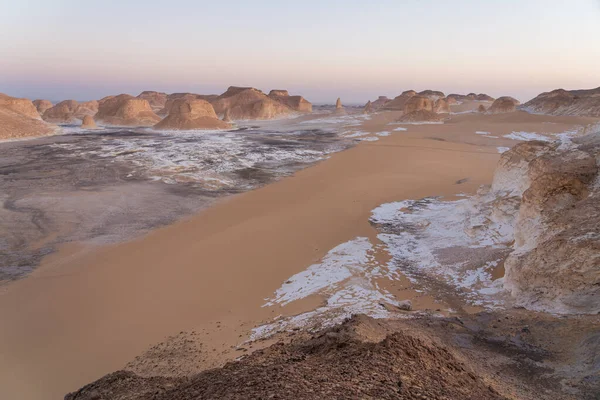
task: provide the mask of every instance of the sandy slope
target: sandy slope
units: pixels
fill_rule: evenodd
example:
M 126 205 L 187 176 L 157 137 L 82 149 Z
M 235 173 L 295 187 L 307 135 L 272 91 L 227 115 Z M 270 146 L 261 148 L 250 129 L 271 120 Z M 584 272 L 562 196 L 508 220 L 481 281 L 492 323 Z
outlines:
M 368 220 L 371 210 L 381 203 L 403 199 L 474 191 L 481 184 L 490 183 L 499 156 L 496 147 L 514 144 L 513 140 L 489 138 L 474 133 L 481 130 L 500 137 L 513 131 L 561 132 L 591 120 L 572 117 L 548 117 L 514 113 L 507 115 L 458 115 L 445 125 L 406 125 L 408 132 L 398 131 L 375 142 L 367 142 L 272 185 L 230 198 L 195 216 L 128 243 L 100 248 L 86 248 L 73 244 L 46 259 L 43 266 L 26 279 L 11 284 L 0 296 L 0 396 L 26 399 L 57 398 L 106 373 L 120 368 L 151 345 L 180 332 L 194 329 L 205 334 L 204 344 L 215 349 L 214 362 L 240 355 L 227 350 L 254 326 L 274 316 L 275 311 L 260 306 L 284 280 L 318 260 L 330 249 L 357 236 L 373 237 L 375 233 Z M 358 129 L 369 132 L 392 131 L 400 125 L 386 125 L 397 117 L 393 112 L 375 116 Z M 309 310 L 319 304 L 318 298 L 280 310 L 284 315 Z M 465 178 L 469 179 L 457 189 L 456 182 Z

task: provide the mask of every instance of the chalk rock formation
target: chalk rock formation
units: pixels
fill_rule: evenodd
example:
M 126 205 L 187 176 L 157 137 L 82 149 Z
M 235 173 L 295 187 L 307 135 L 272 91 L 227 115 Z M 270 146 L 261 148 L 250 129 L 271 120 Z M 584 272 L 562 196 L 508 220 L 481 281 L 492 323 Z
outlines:
M 159 122 L 161 118 L 153 112 L 147 100 L 136 98 L 127 94 L 123 94 L 116 96 L 109 96 L 99 101 L 99 108 L 95 117 L 96 121 L 102 122 L 109 125 L 124 126 L 152 126 Z
M 449 113 L 450 111 L 450 107 L 448 102 L 446 98 L 440 98 L 435 101 L 433 108 L 433 111 L 437 113 Z
M 519 101 L 509 96 L 504 96 L 495 100 L 492 104 L 488 109 L 487 112 L 492 114 L 507 113 L 516 111 L 516 107 L 520 104 Z
M 479 101 L 492 102 L 496 99 L 488 95 L 483 93 L 478 94 L 470 93 L 466 95 L 458 94 L 449 94 L 447 97 L 450 101 L 458 103 L 466 101 Z
M 155 126 L 156 129 L 167 130 L 198 130 L 227 129 L 231 128 L 231 124 L 218 119 L 213 107 L 209 102 L 199 99 L 190 100 L 185 98 L 181 98 L 174 101 L 170 109 L 169 115 L 157 124 Z
M 43 115 L 46 110 L 54 106 L 53 105 L 50 101 L 47 100 L 37 99 L 33 101 L 33 103 L 41 117 L 41 115 Z
M 577 90 L 567 91 L 563 89 L 559 89 L 549 92 L 542 93 L 533 99 L 525 103 L 521 108 L 529 112 L 556 115 L 570 115 L 579 116 L 600 117 L 600 86 L 599 88 L 588 90 Z
M 415 111 L 419 111 L 423 110 L 433 112 L 433 102 L 430 98 L 423 96 L 417 95 L 409 98 L 406 102 L 403 110 L 405 114 L 408 114 Z
M 79 119 L 82 119 L 86 116 L 93 116 L 97 113 L 99 106 L 99 102 L 95 100 L 80 103 L 75 112 L 74 116 Z
M 475 100 L 480 101 L 488 101 L 493 102 L 495 99 L 492 97 L 486 94 L 481 93 L 475 96 Z
M 385 96 L 379 96 L 378 99 L 372 102 L 372 109 L 376 111 L 381 109 L 388 103 L 392 100 Z
M 340 98 L 338 98 L 336 102 L 336 109 L 341 109 L 345 108 L 343 106 Z
M 97 126 L 92 116 L 90 115 L 85 115 L 82 120 L 82 123 L 81 128 L 90 129 L 95 129 L 98 127 Z
M 269 97 L 289 107 L 295 111 L 305 113 L 312 113 L 312 104 L 301 96 L 298 95 L 294 96 L 290 96 L 287 90 L 270 90 Z
M 179 99 L 183 99 L 194 100 L 199 99 L 207 101 L 211 103 L 219 97 L 218 95 L 204 95 L 192 93 L 174 93 L 168 95 L 165 102 L 164 106 L 156 113 L 159 115 L 164 116 L 168 114 L 172 105 L 175 100 Z
M 373 112 L 373 107 L 371 101 L 369 100 L 366 104 L 363 110 L 363 113 L 368 114 Z
M 73 123 L 77 122 L 77 118 L 75 115 L 79 107 L 79 103 L 74 100 L 65 100 L 46 110 L 46 111 L 43 115 L 43 119 L 48 122 L 55 123 Z
M 485 113 L 487 111 L 486 107 L 482 104 L 480 104 L 477 109 L 478 112 L 481 113 Z
M 237 120 L 255 119 L 259 120 L 270 119 L 288 115 L 295 110 L 282 103 L 269 97 L 259 90 L 254 88 L 246 87 L 229 87 L 228 90 L 212 102 L 215 112 L 219 115 L 223 114 L 228 108 L 230 119 Z
M 404 92 L 383 106 L 383 110 L 398 111 L 404 111 L 407 101 L 411 98 L 417 94 L 414 90 L 409 90 Z
M 151 107 L 154 112 L 158 112 L 164 108 L 167 101 L 167 94 L 162 92 L 152 91 L 143 91 L 136 97 L 142 99 L 147 100 Z
M 17 98 L 13 97 L 0 93 L 0 107 L 7 110 L 10 110 L 18 114 L 34 119 L 40 119 L 40 116 L 36 108 L 32 102 L 28 99 L 22 98 Z
M 30 100 L 24 99 L 16 98 L 0 93 L 0 139 L 16 139 L 26 137 L 33 137 L 51 134 L 56 131 L 56 127 L 42 121 L 36 108 Z
M 224 113 L 222 121 L 229 123 L 232 122 L 229 109 L 226 109 Z
M 559 313 L 600 313 L 600 190 L 597 160 L 600 160 L 600 131 L 578 140 L 578 146 L 559 146 L 555 143 L 533 141 L 520 144 L 502 155 L 491 187 L 502 199 L 513 198 L 521 199 L 514 220 L 514 250 L 505 261 L 505 286 L 515 298 L 518 305 L 531 309 Z
M 415 122 L 438 122 L 443 121 L 443 117 L 429 110 L 421 109 L 406 113 L 396 120 L 398 122 L 412 123 Z
M 433 101 L 446 97 L 444 93 L 440 91 L 429 90 L 425 90 L 420 92 L 419 91 L 418 95 L 429 98 Z

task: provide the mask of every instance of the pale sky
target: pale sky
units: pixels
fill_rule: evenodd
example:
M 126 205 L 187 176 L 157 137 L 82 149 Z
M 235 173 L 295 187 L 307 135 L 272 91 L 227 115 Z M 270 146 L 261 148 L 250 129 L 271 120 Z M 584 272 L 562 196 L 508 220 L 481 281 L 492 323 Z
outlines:
M 266 91 L 275 88 L 285 88 L 316 103 L 333 102 L 340 96 L 345 103 L 363 103 L 380 95 L 395 96 L 408 89 L 433 89 L 451 93 L 484 92 L 494 96 L 511 95 L 524 102 L 541 92 L 561 87 L 568 89 L 600 87 L 600 0 L 395 0 L 359 1 L 211 0 L 110 0 L 85 2 L 80 0 L 0 0 L 0 91 L 15 96 L 56 100 L 69 99 L 88 100 L 119 93 L 137 94 L 144 89 L 170 92 L 221 93 L 230 85 L 253 86 Z

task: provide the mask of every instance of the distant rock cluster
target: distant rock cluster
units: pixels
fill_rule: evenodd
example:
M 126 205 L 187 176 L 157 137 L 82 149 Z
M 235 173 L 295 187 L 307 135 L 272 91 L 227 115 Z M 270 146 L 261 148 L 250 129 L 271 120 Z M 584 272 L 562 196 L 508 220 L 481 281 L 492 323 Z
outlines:
M 571 90 L 557 89 L 550 92 L 546 92 L 525 103 L 521 108 L 526 111 L 543 114 L 556 115 L 589 116 L 587 117 L 600 117 L 600 86 L 599 88 L 587 90 Z

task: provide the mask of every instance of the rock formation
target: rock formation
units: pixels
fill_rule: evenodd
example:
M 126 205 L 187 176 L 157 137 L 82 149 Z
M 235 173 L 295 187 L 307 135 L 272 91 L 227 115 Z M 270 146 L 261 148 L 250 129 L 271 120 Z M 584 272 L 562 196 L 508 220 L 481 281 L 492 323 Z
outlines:
M 368 114 L 373 112 L 373 107 L 371 101 L 369 100 L 366 104 L 363 110 L 363 113 Z
M 223 118 L 222 120 L 229 123 L 232 122 L 229 109 L 226 109 L 224 113 Z
M 414 90 L 408 90 L 403 93 L 392 100 L 386 103 L 383 107 L 384 110 L 397 111 L 404 111 L 405 105 L 408 100 L 417 94 Z
M 41 117 L 41 115 L 43 115 L 46 110 L 54 106 L 53 105 L 50 101 L 47 100 L 37 99 L 33 101 L 33 103 Z
M 192 93 L 175 93 L 167 95 L 164 106 L 156 114 L 163 116 L 168 114 L 170 110 L 171 106 L 175 100 L 180 99 L 184 99 L 193 100 L 198 99 L 205 100 L 211 103 L 219 97 L 218 95 L 204 95 Z
M 417 95 L 409 98 L 406 102 L 403 110 L 406 115 L 412 112 L 417 111 L 423 110 L 433 112 L 433 107 L 434 103 L 430 98 L 423 96 Z
M 466 101 L 481 101 L 492 102 L 496 99 L 488 95 L 483 93 L 478 94 L 470 93 L 466 95 L 456 94 L 449 94 L 447 97 L 450 101 L 458 103 Z
M 497 205 L 504 204 L 498 214 L 508 215 L 514 230 L 514 250 L 506 259 L 504 284 L 516 300 L 517 304 L 530 309 L 558 313 L 582 313 L 595 314 L 600 312 L 600 192 L 598 165 L 600 158 L 600 131 L 576 140 L 576 144 L 563 144 L 535 141 L 519 144 L 502 155 L 491 188 L 498 196 Z M 515 205 L 512 210 L 505 205 L 512 201 Z M 516 203 L 510 199 L 517 199 Z
M 75 112 L 75 117 L 84 120 L 82 119 L 86 116 L 93 116 L 97 113 L 99 106 L 99 102 L 95 100 L 91 100 L 93 101 L 89 101 L 80 103 Z
M 599 88 L 588 90 L 576 90 L 568 91 L 563 89 L 559 89 L 541 94 L 524 104 L 521 108 L 529 112 L 554 115 L 570 115 L 579 116 L 600 117 L 600 86 Z
M 155 126 L 156 129 L 167 130 L 194 130 L 227 129 L 231 128 L 231 124 L 218 119 L 213 107 L 209 102 L 199 99 L 190 100 L 185 98 L 181 98 L 174 101 L 170 109 L 169 115 L 157 124 Z
M 153 112 L 147 100 L 136 98 L 130 95 L 124 94 L 116 96 L 108 96 L 99 101 L 99 108 L 95 117 L 96 121 L 101 122 L 105 124 L 119 126 L 152 126 L 159 122 L 161 118 Z
M 419 91 L 418 95 L 429 98 L 433 101 L 446 97 L 444 93 L 440 91 L 429 90 L 425 90 L 420 92 Z
M 294 110 L 281 102 L 273 99 L 266 95 L 258 89 L 247 87 L 229 87 L 228 90 L 212 102 L 215 112 L 219 115 L 224 114 L 227 109 L 231 119 L 236 120 L 259 119 L 257 120 L 271 119 L 287 115 L 294 112 Z
M 154 112 L 158 112 L 164 108 L 167 101 L 167 94 L 162 92 L 152 91 L 143 91 L 136 97 L 142 99 L 147 100 L 151 107 Z
M 55 123 L 74 123 L 77 121 L 77 117 L 75 115 L 79 107 L 79 103 L 74 100 L 65 100 L 46 110 L 46 111 L 43 115 L 43 119 L 48 122 Z
M 338 98 L 336 102 L 336 109 L 341 109 L 345 108 L 343 106 L 340 98 Z
M 379 96 L 378 99 L 372 102 L 372 109 L 376 111 L 381 109 L 388 103 L 392 100 L 385 96 Z
M 312 104 L 305 99 L 301 96 L 290 96 L 287 90 L 270 90 L 269 97 L 289 107 L 295 111 L 305 113 L 312 113 Z
M 518 100 L 508 96 L 504 96 L 495 100 L 489 108 L 488 108 L 487 112 L 492 114 L 507 113 L 516 111 L 516 107 L 520 104 Z
M 0 139 L 16 139 L 26 137 L 33 137 L 51 134 L 56 131 L 56 127 L 48 124 L 41 120 L 40 116 L 36 108 L 30 100 L 24 99 L 16 98 L 0 93 Z
M 434 113 L 449 113 L 450 111 L 450 106 L 446 98 L 440 98 L 435 101 L 433 108 Z
M 412 123 L 415 122 L 438 122 L 443 121 L 443 117 L 429 110 L 421 109 L 406 113 L 396 120 L 398 122 Z
M 482 104 L 481 103 L 478 107 L 477 111 L 480 113 L 485 113 L 487 111 L 486 107 Z
M 95 129 L 98 127 L 97 126 L 92 116 L 90 115 L 85 115 L 82 120 L 82 123 L 81 128 L 90 129 Z

